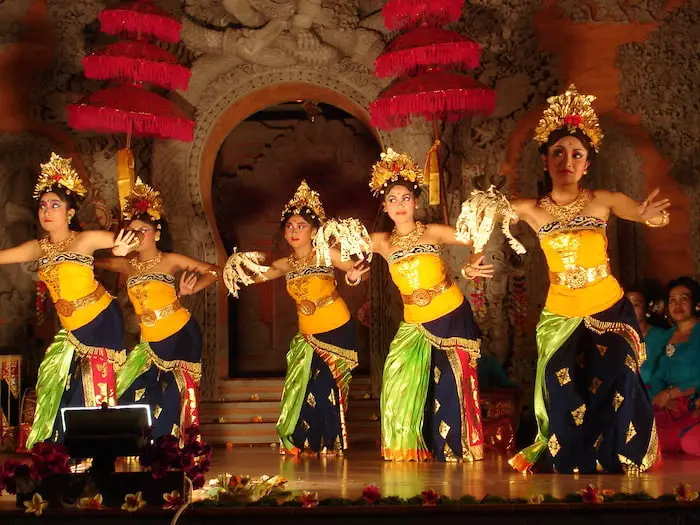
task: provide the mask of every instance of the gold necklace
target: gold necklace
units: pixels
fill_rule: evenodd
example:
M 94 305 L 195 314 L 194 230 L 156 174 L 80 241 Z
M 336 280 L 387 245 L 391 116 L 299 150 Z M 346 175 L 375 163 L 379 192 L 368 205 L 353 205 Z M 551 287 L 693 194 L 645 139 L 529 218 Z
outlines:
M 306 256 L 298 257 L 294 254 L 290 255 L 288 259 L 290 265 L 293 271 L 298 272 L 312 265 L 311 263 L 315 255 L 315 251 L 312 249 Z
M 71 244 L 76 239 L 77 235 L 74 231 L 70 231 L 68 236 L 64 240 L 57 242 L 51 242 L 49 235 L 39 240 L 41 250 L 47 257 L 52 258 L 65 251 L 66 247 Z
M 570 203 L 565 205 L 559 205 L 554 202 L 549 194 L 540 199 L 539 206 L 545 211 L 554 217 L 558 221 L 564 224 L 569 224 L 575 218 L 580 215 L 581 212 L 591 200 L 591 195 L 589 191 L 581 188 L 575 200 Z
M 146 261 L 140 261 L 136 256 L 128 260 L 132 267 L 134 267 L 138 274 L 142 274 L 146 273 L 150 271 L 154 268 L 162 261 L 163 257 L 163 253 L 159 251 L 156 256 Z
M 424 224 L 418 221 L 416 224 L 416 228 L 407 234 L 403 235 L 398 234 L 395 227 L 392 231 L 389 238 L 389 241 L 392 247 L 395 247 L 401 250 L 406 250 L 411 248 L 416 245 L 418 241 L 422 236 L 426 228 Z

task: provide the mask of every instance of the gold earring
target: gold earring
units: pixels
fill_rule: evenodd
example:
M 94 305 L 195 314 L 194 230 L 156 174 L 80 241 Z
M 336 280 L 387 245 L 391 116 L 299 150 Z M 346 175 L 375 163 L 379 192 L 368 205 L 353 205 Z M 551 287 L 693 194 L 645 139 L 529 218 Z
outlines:
M 156 242 L 160 240 L 161 236 L 160 232 L 157 232 L 155 236 L 155 240 Z
M 588 174 L 588 170 L 586 168 L 583 173 L 584 176 Z

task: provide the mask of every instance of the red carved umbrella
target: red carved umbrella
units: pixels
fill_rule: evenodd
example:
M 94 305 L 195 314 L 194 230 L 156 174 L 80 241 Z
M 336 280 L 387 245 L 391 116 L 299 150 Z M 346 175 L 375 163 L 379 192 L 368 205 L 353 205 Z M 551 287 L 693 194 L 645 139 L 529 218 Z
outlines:
M 383 129 L 392 129 L 410 124 L 413 116 L 421 116 L 429 120 L 440 120 L 455 121 L 472 114 L 490 114 L 495 107 L 496 95 L 495 91 L 471 78 L 461 74 L 437 70 L 429 70 L 414 77 L 397 80 L 388 87 L 368 107 L 373 125 Z
M 167 51 L 145 41 L 122 41 L 98 49 L 83 59 L 84 74 L 87 78 L 103 80 L 109 79 L 126 80 L 151 83 L 172 90 L 186 90 L 191 76 L 191 71 L 187 68 L 179 65 L 176 57 Z
M 375 75 L 381 78 L 413 74 L 424 67 L 453 65 L 458 68 L 474 68 L 478 67 L 482 48 L 480 44 L 455 32 L 433 27 L 424 26 L 412 30 L 395 38 L 375 61 Z
M 68 106 L 68 124 L 75 129 L 103 132 L 121 132 L 136 135 L 179 140 L 188 142 L 193 140 L 194 121 L 172 101 L 134 85 L 126 85 L 104 89 L 87 96 Z
M 461 14 L 464 0 L 389 0 L 382 9 L 385 25 L 390 30 L 399 30 L 423 24 L 436 26 L 456 22 Z
M 150 0 L 135 0 L 121 6 L 101 11 L 99 15 L 102 31 L 108 34 L 116 35 L 122 33 L 134 35 L 138 38 L 150 36 L 165 42 L 174 43 L 179 42 L 180 36 L 181 24 L 166 11 L 158 7 Z

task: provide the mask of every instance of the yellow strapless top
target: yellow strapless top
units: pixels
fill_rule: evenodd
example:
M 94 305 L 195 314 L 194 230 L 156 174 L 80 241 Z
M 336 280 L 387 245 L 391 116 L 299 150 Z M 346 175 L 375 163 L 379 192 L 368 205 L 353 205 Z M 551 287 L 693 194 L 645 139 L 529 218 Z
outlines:
M 550 276 L 550 287 L 546 303 L 547 309 L 556 314 L 571 317 L 582 317 L 600 312 L 610 307 L 622 298 L 624 292 L 615 278 L 611 275 L 608 263 L 607 248 L 606 221 L 593 216 L 578 216 L 565 225 L 557 221 L 544 225 L 537 233 L 549 266 Z
M 142 341 L 151 342 L 160 341 L 174 334 L 185 326 L 191 316 L 187 309 L 179 305 L 175 285 L 175 279 L 172 275 L 154 272 L 131 276 L 127 281 L 127 289 L 130 300 L 139 319 Z
M 416 304 L 407 304 L 404 300 L 404 318 L 407 323 L 422 323 L 432 321 L 445 315 L 459 307 L 464 302 L 464 297 L 458 287 L 449 280 L 445 266 L 441 256 L 440 246 L 432 244 L 418 244 L 409 249 L 393 252 L 388 258 L 389 270 L 393 281 L 397 286 L 402 296 L 416 296 L 424 291 L 434 290 L 444 283 L 449 286 L 443 291 L 432 296 L 427 304 L 420 306 Z
M 52 300 L 54 304 L 61 300 L 71 302 L 84 298 L 95 292 L 100 285 L 94 276 L 94 257 L 87 255 L 66 251 L 51 256 L 45 255 L 38 259 L 38 277 L 47 287 Z M 112 298 L 108 293 L 104 293 L 98 300 L 84 306 L 77 308 L 68 316 L 61 315 L 61 310 L 57 308 L 62 327 L 68 330 L 75 330 L 86 325 L 92 321 L 109 306 Z
M 297 308 L 300 332 L 304 334 L 316 334 L 326 332 L 337 328 L 348 322 L 350 318 L 350 313 L 346 304 L 338 294 L 333 268 L 325 267 L 311 266 L 299 271 L 290 272 L 286 276 L 286 285 L 287 291 L 297 304 Z

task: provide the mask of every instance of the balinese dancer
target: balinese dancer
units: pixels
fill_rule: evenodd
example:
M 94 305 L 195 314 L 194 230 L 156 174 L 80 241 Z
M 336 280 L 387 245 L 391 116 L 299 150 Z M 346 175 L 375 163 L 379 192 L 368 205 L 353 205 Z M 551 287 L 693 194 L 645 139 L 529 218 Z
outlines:
M 551 190 L 538 200 L 515 200 L 513 212 L 537 233 L 549 267 L 550 285 L 546 305 L 537 328 L 538 359 L 534 403 L 538 432 L 535 443 L 512 458 L 509 463 L 517 470 L 560 473 L 635 472 L 649 470 L 660 458 L 658 440 L 651 403 L 638 372 L 645 357 L 645 349 L 633 309 L 610 270 L 607 254 L 606 226 L 610 215 L 656 227 L 665 226 L 669 221 L 667 200 L 655 200 L 657 189 L 641 205 L 622 193 L 581 188 L 580 181 L 587 173 L 601 144 L 602 133 L 591 103 L 596 97 L 578 94 L 573 84 L 563 95 L 552 97 L 535 131 L 535 139 L 539 146 L 547 182 L 551 181 Z
M 34 422 L 26 444 L 28 450 L 36 443 L 51 439 L 61 441 L 63 431 L 60 421 L 60 409 L 66 407 L 114 405 L 117 399 L 116 392 L 115 368 L 124 363 L 122 315 L 115 301 L 95 279 L 93 254 L 96 250 L 112 248 L 118 253 L 127 253 L 134 235 L 116 235 L 107 231 L 77 231 L 76 213 L 79 199 L 88 193 L 70 161 L 52 152 L 49 162 L 41 165 L 41 173 L 34 190 L 34 197 L 38 202 L 38 216 L 40 224 L 46 235 L 13 248 L 0 251 L 0 265 L 38 260 L 38 278 L 46 285 L 59 317 L 61 328 L 48 348 L 39 368 L 37 386 L 37 403 Z
M 480 331 L 474 320 L 470 306 L 457 286 L 450 278 L 441 256 L 441 246 L 447 244 L 464 244 L 455 237 L 455 229 L 447 225 L 423 224 L 415 220 L 414 215 L 423 182 L 423 173 L 411 158 L 389 149 L 373 167 L 370 187 L 374 195 L 382 198 L 384 211 L 394 223 L 392 233 L 372 233 L 372 249 L 387 261 L 392 279 L 399 289 L 404 305 L 404 319 L 391 345 L 384 368 L 381 398 L 382 453 L 383 459 L 398 461 L 437 459 L 442 461 L 483 460 L 483 435 L 476 366 L 480 353 Z M 480 261 L 468 267 L 468 278 L 491 276 L 492 266 L 482 266 Z
M 137 235 L 139 242 L 134 255 L 98 260 L 97 266 L 125 275 L 128 295 L 139 321 L 141 340 L 129 354 L 117 377 L 117 393 L 120 404 L 144 403 L 150 405 L 153 419 L 152 437 L 156 438 L 169 433 L 180 438 L 188 427 L 198 425 L 198 395 L 201 373 L 202 336 L 197 322 L 179 300 L 175 275 L 183 271 L 179 286 L 179 296 L 194 293 L 214 283 L 218 274 L 216 267 L 181 254 L 162 251 L 163 243 L 167 244 L 167 228 L 163 203 L 159 193 L 139 179 L 125 200 L 122 218 L 128 222 L 128 232 Z
M 292 252 L 289 257 L 274 261 L 270 267 L 259 266 L 264 255 L 256 252 L 248 253 L 237 252 L 230 257 L 224 270 L 224 279 L 231 293 L 236 297 L 241 284 L 260 283 L 285 276 L 288 294 L 296 301 L 300 332 L 293 338 L 287 357 L 287 368 L 277 429 L 281 444 L 281 452 L 288 455 L 319 454 L 341 455 L 347 447 L 347 436 L 345 420 L 351 372 L 358 364 L 355 326 L 347 306 L 338 293 L 333 267 L 319 264 L 313 241 L 326 216 L 318 194 L 303 181 L 282 212 L 280 224 Z M 332 265 L 345 273 L 345 282 L 351 286 L 359 285 L 363 271 L 350 260 L 343 262 L 337 249 L 331 249 L 330 256 Z

